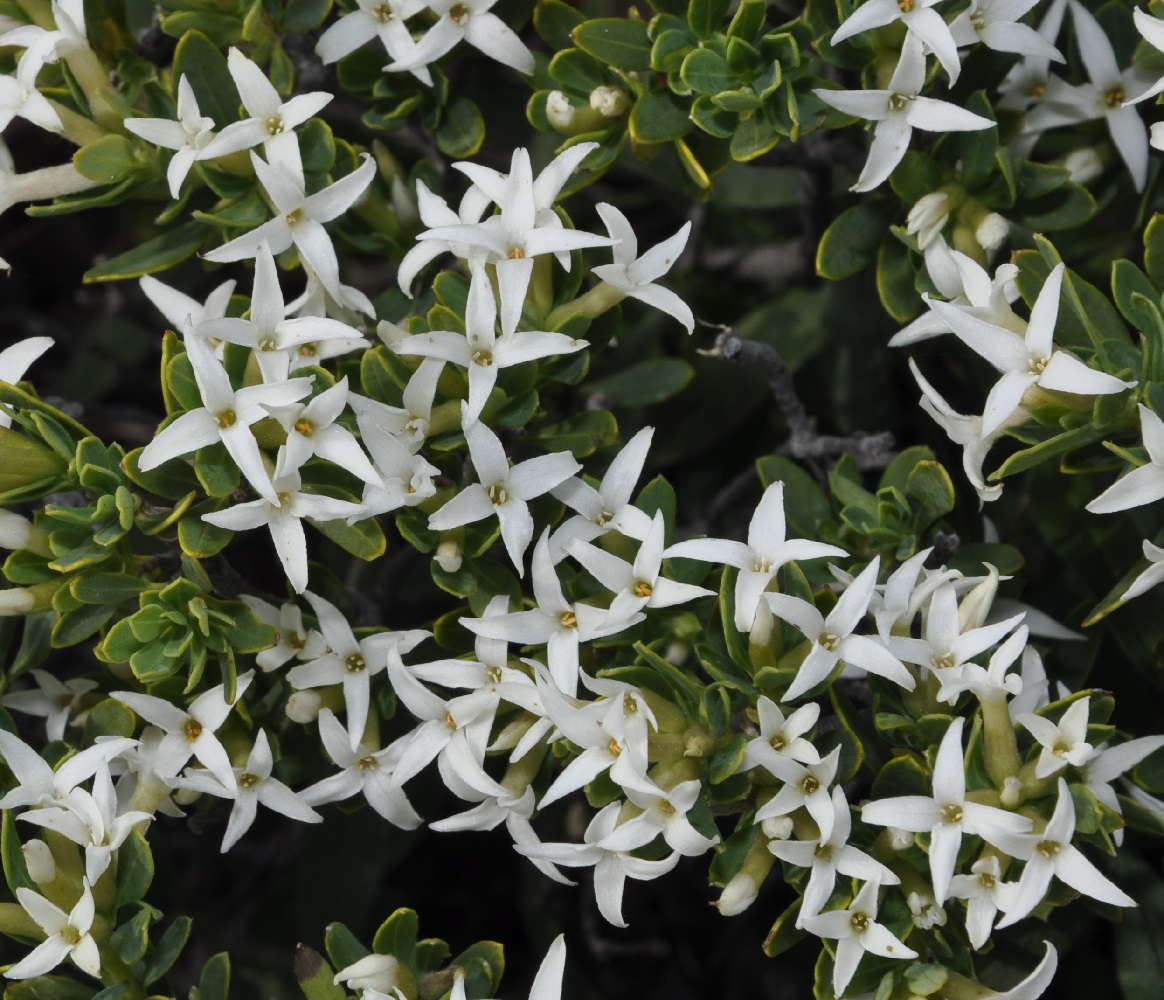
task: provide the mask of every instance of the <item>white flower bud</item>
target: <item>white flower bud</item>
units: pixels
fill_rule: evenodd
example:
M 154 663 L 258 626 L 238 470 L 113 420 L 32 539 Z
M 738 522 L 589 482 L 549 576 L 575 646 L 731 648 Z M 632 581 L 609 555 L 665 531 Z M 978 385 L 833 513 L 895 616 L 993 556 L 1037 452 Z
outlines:
M 563 92 L 559 91 L 552 91 L 547 98 L 545 107 L 547 119 L 553 128 L 560 130 L 568 130 L 572 125 L 575 113 L 575 109 Z
M 762 833 L 770 839 L 785 840 L 793 834 L 793 822 L 790 816 L 778 816 L 763 820 L 761 824 Z
M 451 538 L 445 538 L 439 542 L 434 558 L 443 571 L 449 573 L 457 573 L 462 566 L 463 550 L 462 545 L 458 540 Z
M 590 94 L 589 103 L 591 108 L 607 118 L 616 118 L 621 117 L 627 113 L 631 106 L 631 100 L 626 90 L 615 86 L 604 85 L 596 88 Z
M 1012 809 L 1018 806 L 1023 801 L 1022 788 L 1022 784 L 1019 778 L 1015 776 L 1007 776 L 1000 791 L 1000 799 L 1001 803 L 1005 808 Z
M 378 993 L 392 995 L 400 984 L 399 962 L 395 957 L 388 955 L 370 954 L 335 974 L 333 981 L 334 985 L 347 984 L 349 989 L 376 991 Z
M 54 881 L 57 873 L 56 865 L 50 849 L 43 840 L 34 839 L 22 844 L 22 851 L 29 875 L 38 886 L 43 886 Z
M 14 616 L 26 614 L 32 610 L 35 604 L 34 598 L 29 588 L 18 587 L 0 590 L 0 616 Z
M 935 926 L 944 926 L 947 918 L 944 909 L 938 905 L 933 898 L 912 891 L 907 898 L 907 902 L 912 914 L 913 922 L 919 929 L 928 930 Z
M 951 209 L 950 199 L 947 193 L 942 191 L 935 191 L 921 197 L 911 209 L 907 217 L 906 233 L 917 236 L 919 249 L 924 251 L 938 236 L 948 220 Z
M 285 711 L 287 716 L 291 721 L 303 724 L 310 724 L 316 720 L 322 706 L 322 700 L 319 694 L 313 690 L 294 691 L 288 699 Z
M 203 794 L 199 791 L 191 788 L 182 788 L 180 787 L 172 792 L 172 799 L 178 806 L 187 806 L 192 804 Z
M 767 601 L 761 600 L 758 604 L 755 618 L 749 634 L 749 645 L 755 647 L 768 647 L 771 641 L 774 622 L 774 617 Z
M 401 224 L 407 227 L 416 226 L 420 221 L 419 212 L 417 202 L 411 190 L 398 176 L 393 176 L 391 183 L 391 198 L 393 207 L 397 217 Z
M 714 904 L 723 916 L 733 916 L 742 912 L 752 905 L 758 894 L 758 889 L 752 877 L 743 873 L 739 873 L 730 880 L 723 890 L 719 899 Z
M 1009 233 L 1010 223 L 998 213 L 989 212 L 979 223 L 975 231 L 975 238 L 984 251 L 990 252 L 999 249 Z
M 1096 179 L 1103 173 L 1104 165 L 1096 147 L 1084 147 L 1072 151 L 1063 158 L 1061 165 L 1068 170 L 1072 182 L 1084 186 Z
M 19 550 L 27 547 L 33 533 L 33 523 L 17 513 L 8 510 L 0 509 L 0 548 Z
M 997 592 L 999 578 L 998 569 L 989 563 L 985 563 L 988 572 L 986 577 L 964 596 L 959 606 L 959 627 L 961 632 L 966 632 L 983 626 L 988 616 Z
M 912 832 L 893 827 L 886 827 L 886 833 L 891 849 L 898 852 L 906 850 L 913 846 L 915 842 L 915 838 Z

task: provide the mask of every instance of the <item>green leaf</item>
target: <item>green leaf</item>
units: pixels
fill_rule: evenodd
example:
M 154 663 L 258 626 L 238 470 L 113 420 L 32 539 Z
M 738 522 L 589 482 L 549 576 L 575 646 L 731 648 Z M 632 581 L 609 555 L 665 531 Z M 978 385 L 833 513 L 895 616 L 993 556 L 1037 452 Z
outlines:
M 118 927 L 111 937 L 111 942 L 122 961 L 128 965 L 143 957 L 149 944 L 148 932 L 153 913 L 150 907 L 142 907 L 131 919 Z
M 1164 291 L 1164 215 L 1154 214 L 1144 231 L 1144 265 L 1147 273 L 1157 290 Z
M 905 324 L 914 318 L 920 310 L 921 302 L 916 289 L 916 272 L 910 252 L 901 242 L 888 232 L 882 241 L 877 257 L 876 282 L 878 293 L 883 307 L 898 323 Z
M 918 534 L 935 521 L 954 510 L 955 498 L 954 486 L 946 469 L 937 461 L 923 461 L 918 463 L 909 474 L 906 483 L 905 495 L 914 516 L 913 525 Z
M 462 159 L 473 156 L 480 150 L 485 138 L 485 124 L 477 105 L 472 101 L 463 97 L 456 97 L 444 110 L 441 122 L 435 133 L 435 139 L 440 150 L 448 156 L 457 159 Z
M 871 264 L 879 248 L 885 232 L 895 213 L 895 207 L 884 200 L 862 200 L 836 218 L 825 232 L 818 247 L 816 258 L 817 275 L 833 280 L 841 280 L 856 274 Z
M 334 970 L 318 952 L 304 944 L 298 944 L 294 960 L 294 974 L 306 1000 L 348 1000 L 349 993 L 340 986 L 334 983 Z
M 727 742 L 716 748 L 708 764 L 708 778 L 712 784 L 719 784 L 738 771 L 743 761 L 748 740 L 744 735 L 736 733 Z
M 140 577 L 122 573 L 93 573 L 72 579 L 69 590 L 76 599 L 88 604 L 105 605 L 116 605 L 135 598 L 147 587 L 147 582 Z
M 1159 997 L 1161 984 L 1164 980 L 1164 882 L 1143 862 L 1132 856 L 1124 862 L 1125 868 L 1132 868 L 1135 874 L 1134 880 L 1121 880 L 1130 886 L 1135 884 L 1138 906 L 1124 911 L 1115 930 L 1119 980 L 1122 996 L 1128 1000 L 1155 1000 Z
M 326 927 L 325 934 L 325 946 L 329 959 L 336 968 L 345 968 L 355 963 L 369 954 L 368 949 L 362 945 L 345 925 L 339 922 L 333 922 Z
M 218 129 L 237 120 L 240 99 L 225 57 L 218 46 L 199 30 L 186 30 L 181 36 L 174 54 L 173 65 L 173 77 L 176 83 L 182 75 L 186 76 L 196 96 L 201 114 L 213 119 Z
M 656 144 L 676 140 L 689 133 L 694 126 L 687 111 L 668 90 L 651 90 L 636 102 L 629 117 L 629 128 L 632 139 L 639 143 Z
M 580 412 L 564 421 L 542 428 L 532 435 L 533 439 L 542 443 L 548 451 L 570 451 L 578 458 L 586 457 L 599 448 L 613 445 L 618 439 L 618 425 L 613 415 L 606 410 Z
M 642 642 L 636 642 L 633 649 L 643 661 L 663 677 L 686 711 L 691 712 L 699 702 L 702 685 L 681 669 L 668 661 Z
M 52 975 L 43 975 L 35 978 L 8 983 L 4 993 L 5 1000 L 93 1000 L 93 986 L 85 985 L 64 977 Z
M 73 164 L 84 177 L 102 184 L 112 184 L 127 178 L 135 170 L 135 156 L 133 144 L 122 135 L 109 134 L 83 146 L 73 155 Z
M 798 897 L 777 919 L 768 933 L 763 943 L 763 951 L 769 957 L 774 957 L 783 953 L 798 943 L 807 935 L 807 931 L 796 927 L 796 922 L 799 915 L 803 899 Z
M 106 698 L 85 713 L 84 738 L 85 745 L 91 745 L 99 736 L 114 736 L 127 737 L 132 736 L 136 722 L 135 714 L 122 703 L 113 698 Z
M 165 270 L 174 266 L 192 256 L 208 232 L 207 227 L 196 221 L 189 221 L 86 271 L 82 278 L 83 283 L 131 279 Z
M 1111 286 L 1116 305 L 1125 319 L 1140 331 L 1148 331 L 1154 329 L 1158 322 L 1159 311 L 1155 304 L 1159 301 L 1159 295 L 1146 275 L 1130 261 L 1121 259 L 1114 262 L 1112 266 Z M 1143 301 L 1138 306 L 1134 300 L 1138 293 L 1139 300 L 1146 301 L 1146 309 Z M 1155 316 L 1150 315 L 1155 310 Z
M 1103 427 L 1096 427 L 1091 424 L 1085 424 L 1079 427 L 1058 434 L 1036 445 L 1018 451 L 1010 455 L 988 478 L 992 480 L 1002 479 L 1031 468 L 1054 456 L 1075 448 L 1090 444 L 1103 438 L 1109 432 Z
M 318 28 L 324 21 L 332 7 L 332 0 L 288 0 L 283 8 L 282 25 L 286 31 L 296 34 L 307 34 Z
M 539 0 L 534 10 L 533 20 L 535 29 L 541 38 L 553 49 L 559 51 L 569 48 L 572 44 L 571 33 L 585 21 L 585 16 L 572 5 L 559 0 Z
M 651 517 L 658 511 L 663 511 L 665 539 L 670 540 L 673 534 L 677 508 L 677 504 L 674 489 L 661 474 L 652 480 L 639 492 L 633 503 Z
M 15 814 L 10 810 L 4 810 L 2 822 L 0 826 L 0 857 L 6 882 L 10 891 L 15 894 L 17 888 L 24 888 L 39 892 L 39 888 L 28 873 L 15 823 Z
M 693 33 L 701 39 L 706 39 L 719 30 L 731 4 L 729 0 L 691 0 L 688 10 L 688 22 Z
M 741 120 L 732 137 L 730 145 L 730 156 L 737 162 L 747 162 L 755 159 L 772 149 L 786 132 L 779 123 L 771 107 L 766 105 L 753 114 Z M 740 95 L 748 94 L 746 90 L 720 93 L 711 99 L 722 108 L 727 106 L 726 100 L 731 94 Z
M 147 987 L 167 973 L 183 950 L 190 934 L 192 921 L 188 916 L 179 916 L 171 923 L 157 943 L 147 963 L 141 979 L 142 984 Z
M 651 44 L 646 24 L 640 21 L 620 18 L 602 18 L 587 21 L 577 26 L 571 33 L 572 40 L 580 49 L 611 66 L 624 71 L 646 71 L 650 69 Z
M 694 377 L 694 368 L 686 361 L 680 358 L 660 357 L 643 360 L 602 379 L 593 384 L 592 389 L 609 397 L 613 404 L 620 406 L 648 406 L 662 402 L 680 393 Z
M 204 965 L 199 980 L 199 995 L 198 1000 L 228 1000 L 231 974 L 229 953 L 223 952 L 212 956 Z
M 207 501 L 192 507 L 178 524 L 178 540 L 183 552 L 190 556 L 200 559 L 209 558 L 222 550 L 234 536 L 234 532 L 202 520 L 201 514 L 217 510 L 219 505 L 212 501 Z
M 375 954 L 392 955 L 405 964 L 412 965 L 415 960 L 415 949 L 418 933 L 418 919 L 415 911 L 407 908 L 399 908 L 381 924 L 373 939 L 372 947 Z
M 680 71 L 681 78 L 686 85 L 701 94 L 712 95 L 737 87 L 741 82 L 729 66 L 724 56 L 709 48 L 699 48 L 691 51 L 684 59 Z
M 478 963 L 480 971 L 487 973 L 486 989 L 480 994 L 484 996 L 494 996 L 497 990 L 505 967 L 504 950 L 502 944 L 491 941 L 479 941 L 451 960 L 451 965 L 466 968 L 466 986 L 469 986 L 468 970 Z
M 118 863 L 116 877 L 115 909 L 142 899 L 151 884 L 154 874 L 154 864 L 150 847 L 140 831 L 134 830 L 126 840 L 118 851 Z
M 367 518 L 352 525 L 341 519 L 323 522 L 311 521 L 313 526 L 333 542 L 352 555 L 365 561 L 371 561 L 383 555 L 387 546 L 386 537 L 378 521 L 374 518 Z

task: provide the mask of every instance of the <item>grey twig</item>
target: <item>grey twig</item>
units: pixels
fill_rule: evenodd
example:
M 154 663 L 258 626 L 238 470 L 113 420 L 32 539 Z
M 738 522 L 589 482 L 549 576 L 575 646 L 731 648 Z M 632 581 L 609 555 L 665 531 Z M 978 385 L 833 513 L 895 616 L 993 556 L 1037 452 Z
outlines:
M 778 450 L 780 454 L 807 462 L 821 475 L 820 463 L 830 463 L 846 452 L 852 454 L 859 468 L 864 470 L 883 469 L 893 457 L 893 436 L 888 432 L 858 432 L 847 436 L 823 435 L 817 432 L 815 419 L 809 416 L 796 391 L 791 372 L 777 351 L 765 343 L 740 338 L 731 328 L 721 328 L 714 347 L 707 355 L 760 368 L 767 377 L 770 391 L 789 428 L 789 436 Z

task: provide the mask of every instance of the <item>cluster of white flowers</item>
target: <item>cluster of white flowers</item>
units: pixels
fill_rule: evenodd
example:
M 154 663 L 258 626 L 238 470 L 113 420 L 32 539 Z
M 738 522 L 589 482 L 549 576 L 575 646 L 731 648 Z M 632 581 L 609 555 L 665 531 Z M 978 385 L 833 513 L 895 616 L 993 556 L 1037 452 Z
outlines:
M 323 33 L 316 47 L 316 52 L 325 64 L 333 63 L 378 37 L 392 61 L 383 68 L 387 72 L 409 72 L 426 85 L 434 85 L 429 66 L 463 41 L 495 60 L 526 75 L 533 74 L 535 66 L 533 55 L 513 30 L 490 10 L 498 0 L 357 0 L 357 9 L 344 15 Z M 425 12 L 436 17 L 418 39 L 408 27 L 406 22 Z

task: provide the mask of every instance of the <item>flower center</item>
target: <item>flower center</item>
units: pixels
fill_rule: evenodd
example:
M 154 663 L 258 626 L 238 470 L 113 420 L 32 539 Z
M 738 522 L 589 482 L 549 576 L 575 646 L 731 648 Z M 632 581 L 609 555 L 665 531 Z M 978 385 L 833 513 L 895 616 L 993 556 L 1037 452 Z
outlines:
M 499 506 L 505 504 L 508 499 L 508 494 L 505 488 L 497 483 L 488 487 L 486 492 L 488 497 L 493 504 Z
M 313 341 L 299 346 L 298 350 L 298 354 L 303 357 L 314 357 L 317 353 L 317 346 Z
M 638 704 L 631 694 L 629 692 L 624 694 L 623 703 L 624 712 L 630 714 L 636 714 L 638 711 Z
M 769 744 L 774 750 L 781 751 L 787 746 L 783 734 L 777 733 L 769 739 Z
M 510 251 L 507 257 L 512 260 L 520 259 L 524 259 L 526 256 L 522 248 L 514 246 Z
M 215 421 L 220 429 L 227 429 L 233 426 L 237 421 L 237 415 L 234 409 L 229 407 L 215 414 Z
M 71 946 L 76 946 L 82 940 L 82 934 L 78 929 L 70 925 L 68 925 L 59 932 L 61 939 Z
M 996 884 L 996 880 L 994 876 L 987 872 L 982 872 L 978 878 L 981 888 L 989 890 L 994 888 Z
M 906 14 L 911 12 L 914 6 L 914 0 L 898 0 L 898 6 L 902 13 Z
M 277 115 L 269 118 L 264 123 L 269 135 L 273 136 L 281 134 L 285 128 L 282 117 Z
M 1060 852 L 1061 846 L 1058 842 L 1047 840 L 1042 840 L 1037 845 L 1037 849 L 1040 854 L 1047 858 L 1052 858 Z
M 345 668 L 348 672 L 355 673 L 363 671 L 366 667 L 366 662 L 363 656 L 358 653 L 353 653 L 346 658 L 345 663 Z
M 895 111 L 900 111 L 904 110 L 910 100 L 910 96 L 896 93 L 891 95 L 888 102 L 890 110 Z
M 359 770 L 374 770 L 378 767 L 378 763 L 373 755 L 368 755 L 358 760 L 356 765 Z
M 644 581 L 638 581 L 633 588 L 634 595 L 640 598 L 648 598 L 652 595 L 653 591 L 652 585 Z
M 963 811 L 961 806 L 953 803 L 945 805 L 941 808 L 940 812 L 942 820 L 947 823 L 960 823 L 963 817 Z
M 567 611 L 560 616 L 560 625 L 565 628 L 577 628 L 577 619 L 575 611 Z
M 294 430 L 301 435 L 305 437 L 312 437 L 316 426 L 309 418 L 300 418 L 293 426 Z
M 465 4 L 457 4 L 449 10 L 449 18 L 455 23 L 462 26 L 469 17 L 471 12 Z
M 472 359 L 475 364 L 482 367 L 490 367 L 493 363 L 493 357 L 492 353 L 486 350 L 477 350 L 472 355 Z
M 286 645 L 295 650 L 302 650 L 305 645 L 305 640 L 296 633 L 287 633 L 285 640 Z
M 814 851 L 814 856 L 818 859 L 825 862 L 830 860 L 833 852 L 833 848 L 831 844 L 824 843 L 818 845 Z
M 305 216 L 302 208 L 296 208 L 285 216 L 284 220 L 288 226 L 294 228 L 304 220 Z
M 1040 81 L 1032 84 L 1028 91 L 1028 96 L 1038 98 L 1042 97 L 1046 92 L 1046 84 Z
M 664 800 L 659 803 L 659 811 L 665 814 L 674 814 L 676 810 L 673 804 L 670 801 Z
M 819 638 L 819 643 L 822 648 L 831 652 L 835 651 L 840 641 L 840 637 L 834 634 L 826 633 Z
M 860 911 L 856 911 L 851 914 L 850 920 L 850 924 L 854 931 L 858 933 L 863 933 L 868 929 L 869 923 L 869 919 L 866 914 Z
M 1126 97 L 1126 93 L 1123 87 L 1117 86 L 1108 91 L 1105 96 L 1105 104 L 1110 109 L 1116 109 L 1122 106 Z
M 932 658 L 931 664 L 936 670 L 951 669 L 954 665 L 954 657 L 952 653 L 946 653 L 946 654 Z
M 1049 358 L 1031 358 L 1028 363 L 1028 370 L 1030 375 L 1038 376 L 1042 374 L 1046 369 L 1049 363 Z
M 387 4 L 378 4 L 371 12 L 374 18 L 381 23 L 386 23 L 392 19 L 394 15 L 391 7 Z
M 278 349 L 277 341 L 269 336 L 258 341 L 257 346 L 259 350 L 266 352 L 274 351 Z
M 447 711 L 444 720 L 447 727 L 454 730 L 457 728 L 457 724 L 450 712 Z
M 196 720 L 191 719 L 187 721 L 184 727 L 184 732 L 187 740 L 192 743 L 198 739 L 203 730 L 202 724 Z
M 800 786 L 805 795 L 810 795 L 818 791 L 820 787 L 820 783 L 815 777 L 810 774 L 803 779 Z
M 491 683 L 501 683 L 503 676 L 501 668 L 497 666 L 487 668 L 486 674 Z
M 257 785 L 261 779 L 256 775 L 247 771 L 241 775 L 238 780 L 239 786 L 245 789 L 250 789 Z
M 617 741 L 612 739 L 608 747 L 609 752 L 618 757 L 623 751 L 623 749 Z

